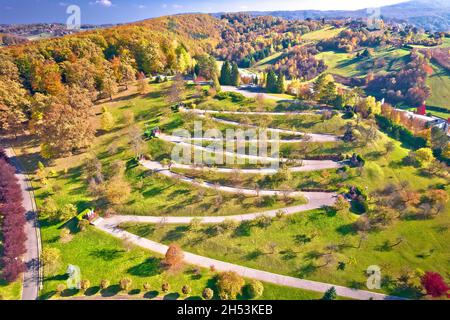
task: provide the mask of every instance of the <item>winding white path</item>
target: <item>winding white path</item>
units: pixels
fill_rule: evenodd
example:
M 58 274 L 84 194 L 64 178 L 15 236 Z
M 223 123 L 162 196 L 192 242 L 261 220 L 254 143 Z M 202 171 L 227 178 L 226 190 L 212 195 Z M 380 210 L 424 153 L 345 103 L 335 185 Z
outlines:
M 221 86 L 221 91 L 239 93 L 248 98 L 256 98 L 258 94 L 262 94 L 265 99 L 270 99 L 276 101 L 295 101 L 292 99 L 288 99 L 283 97 L 277 96 L 276 96 L 262 92 L 255 92 L 248 90 L 243 87 L 227 86 Z
M 219 114 L 242 115 L 256 115 L 273 116 L 277 116 L 300 115 L 318 115 L 322 114 L 325 110 L 317 110 L 308 112 L 304 111 L 272 112 L 268 112 L 260 111 L 262 112 L 254 111 L 240 111 L 218 110 L 214 110 L 194 109 L 190 109 L 181 107 L 179 112 L 187 112 L 199 114 Z
M 251 189 L 240 188 L 218 185 L 213 184 L 208 182 L 200 181 L 172 172 L 169 169 L 158 162 L 146 160 L 141 160 L 140 164 L 148 169 L 179 181 L 205 188 L 217 190 L 228 193 L 239 194 L 250 196 L 282 196 L 284 193 L 290 197 L 304 197 L 309 200 L 316 199 L 321 199 L 322 204 L 318 203 L 320 208 L 324 205 L 330 205 L 334 203 L 335 194 L 322 192 L 312 192 L 292 191 L 286 192 L 279 190 L 261 190 L 259 191 Z
M 258 280 L 270 283 L 323 293 L 332 287 L 335 287 L 336 291 L 339 296 L 355 299 L 364 300 L 374 299 L 375 300 L 400 300 L 401 298 L 372 292 L 363 290 L 349 288 L 321 282 L 307 280 L 268 272 L 225 262 L 186 252 L 184 252 L 184 262 L 206 268 L 213 266 L 218 271 L 233 271 L 244 277 Z M 97 228 L 113 236 L 132 243 L 136 245 L 160 254 L 165 255 L 168 249 L 168 246 L 150 240 L 125 231 L 117 227 L 117 222 L 112 218 L 100 219 L 94 224 Z M 132 222 L 135 217 L 131 217 L 128 221 L 120 220 L 123 222 Z
M 159 138 L 165 141 L 181 145 L 189 148 L 193 148 L 211 153 L 219 154 L 223 157 L 238 158 L 256 161 L 263 164 L 274 163 L 286 163 L 293 160 L 285 158 L 277 158 L 266 156 L 258 156 L 225 151 L 216 152 L 210 148 L 186 142 L 187 141 L 220 141 L 219 139 L 187 138 L 169 135 L 161 134 L 160 133 Z M 301 165 L 289 169 L 293 172 L 302 172 L 315 171 L 329 169 L 335 169 L 343 167 L 345 163 L 329 160 L 298 160 Z M 272 174 L 277 172 L 278 170 L 267 168 L 262 168 L 260 169 L 248 169 L 240 170 L 244 173 L 249 174 Z M 207 170 L 204 168 L 196 166 L 184 165 L 175 163 L 173 167 L 184 169 L 201 170 Z M 234 169 L 224 168 L 217 168 L 216 172 L 228 173 L 233 172 Z M 271 143 L 269 139 L 267 143 Z
M 278 133 L 290 135 L 301 136 L 308 136 L 309 139 L 305 139 L 302 141 L 319 142 L 336 142 L 341 140 L 340 138 L 334 135 L 326 134 L 322 134 L 308 133 L 290 130 L 273 128 L 265 128 L 265 130 Z M 211 120 L 228 125 L 245 127 L 254 128 L 261 128 L 255 125 L 245 124 L 234 121 L 221 119 L 213 117 L 211 117 Z M 205 115 L 200 114 L 197 116 L 204 118 Z

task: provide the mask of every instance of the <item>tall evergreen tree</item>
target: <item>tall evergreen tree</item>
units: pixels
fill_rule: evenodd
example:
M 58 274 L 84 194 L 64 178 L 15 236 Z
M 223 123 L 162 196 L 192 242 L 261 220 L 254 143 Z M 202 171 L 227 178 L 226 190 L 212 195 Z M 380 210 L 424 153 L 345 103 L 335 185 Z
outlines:
M 267 75 L 266 85 L 267 91 L 272 93 L 276 93 L 277 85 L 277 78 L 275 72 L 272 70 L 271 69 Z
M 240 76 L 238 67 L 239 66 L 235 63 L 232 64 L 231 77 L 231 85 L 235 86 L 239 86 L 240 84 Z
M 221 85 L 231 85 L 231 67 L 229 62 L 227 60 L 222 66 L 219 80 Z
M 285 82 L 285 78 L 284 74 L 280 74 L 278 77 L 276 84 L 276 93 L 284 93 L 286 89 Z
M 220 92 L 221 91 L 221 87 L 220 82 L 217 76 L 218 75 L 214 75 L 213 80 L 213 86 L 216 91 L 216 92 Z

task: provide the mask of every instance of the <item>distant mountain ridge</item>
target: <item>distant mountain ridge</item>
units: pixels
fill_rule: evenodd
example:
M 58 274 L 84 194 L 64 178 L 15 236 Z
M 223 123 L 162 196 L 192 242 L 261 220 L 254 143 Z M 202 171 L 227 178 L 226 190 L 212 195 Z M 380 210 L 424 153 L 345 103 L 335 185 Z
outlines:
M 430 31 L 450 31 L 450 1 L 446 0 L 414 0 L 389 6 L 381 7 L 380 11 L 382 18 L 389 21 L 404 22 L 423 28 Z M 308 18 L 315 19 L 319 19 L 324 18 L 329 19 L 356 18 L 366 18 L 369 14 L 367 9 L 362 9 L 353 11 L 343 10 L 332 10 L 328 11 L 312 10 L 280 11 L 249 11 L 248 13 L 254 16 L 262 16 L 267 15 L 289 19 L 298 19 L 303 20 Z M 220 17 L 220 13 L 214 15 Z

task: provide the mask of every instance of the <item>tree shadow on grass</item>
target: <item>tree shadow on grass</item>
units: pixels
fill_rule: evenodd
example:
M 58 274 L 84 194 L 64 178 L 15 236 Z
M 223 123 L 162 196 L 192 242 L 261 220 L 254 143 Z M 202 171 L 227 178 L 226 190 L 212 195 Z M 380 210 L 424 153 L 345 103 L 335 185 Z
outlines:
M 117 295 L 121 290 L 119 285 L 112 285 L 107 288 L 103 290 L 100 291 L 101 296 L 104 297 L 111 297 Z
M 40 295 L 38 299 L 41 300 L 48 300 L 52 298 L 52 297 L 56 295 L 56 291 L 52 290 L 54 291 L 47 292 L 41 295 Z
M 251 235 L 251 231 L 252 223 L 249 221 L 244 221 L 237 227 L 233 233 L 233 237 L 248 237 Z
M 171 241 L 175 241 L 179 240 L 184 237 L 185 232 L 189 231 L 188 230 L 188 226 L 179 226 L 174 229 L 167 232 L 161 240 L 163 241 L 161 242 Z
M 194 301 L 203 300 L 202 297 L 198 296 L 191 296 L 184 299 L 185 300 L 189 300 Z
M 141 291 L 140 289 L 133 289 L 129 291 L 128 294 L 129 295 L 138 295 L 142 292 Z
M 61 297 L 70 297 L 75 295 L 78 294 L 80 290 L 78 289 L 68 289 L 64 290 L 61 294 Z
M 256 250 L 255 250 L 246 254 L 244 257 L 244 259 L 249 260 L 255 260 L 259 258 L 261 256 L 265 254 L 260 250 L 258 249 Z
M 178 300 L 180 298 L 180 294 L 175 292 L 176 293 L 172 293 L 166 294 L 163 298 L 163 300 Z
M 358 289 L 363 289 L 365 285 L 365 284 L 359 281 L 353 280 L 351 280 L 347 282 L 347 285 L 349 288 L 357 290 Z
M 356 235 L 357 233 L 357 231 L 355 229 L 353 224 L 345 224 L 347 225 L 343 225 L 336 228 L 336 231 L 340 234 L 344 236 L 349 235 Z
M 127 270 L 127 274 L 128 273 L 135 276 L 144 277 L 148 277 L 160 274 L 161 272 L 161 259 L 155 258 L 156 257 L 151 257 L 142 263 L 132 267 Z
M 156 298 L 159 294 L 159 292 L 155 290 L 151 291 L 150 291 L 144 294 L 143 297 L 146 299 L 152 299 Z
M 55 275 L 46 277 L 45 276 L 44 281 L 64 281 L 68 279 L 68 275 L 66 274 L 58 274 L 60 275 Z
M 302 278 L 304 278 L 310 276 L 315 273 L 318 268 L 312 263 L 309 263 L 301 266 L 300 267 L 297 272 L 299 277 Z
M 93 296 L 97 294 L 100 290 L 100 287 L 98 286 L 93 286 L 95 287 L 91 287 L 86 290 L 85 293 L 86 296 Z
M 90 256 L 101 259 L 105 261 L 111 261 L 121 257 L 124 253 L 125 252 L 124 250 L 110 249 L 97 249 L 92 251 L 91 250 Z

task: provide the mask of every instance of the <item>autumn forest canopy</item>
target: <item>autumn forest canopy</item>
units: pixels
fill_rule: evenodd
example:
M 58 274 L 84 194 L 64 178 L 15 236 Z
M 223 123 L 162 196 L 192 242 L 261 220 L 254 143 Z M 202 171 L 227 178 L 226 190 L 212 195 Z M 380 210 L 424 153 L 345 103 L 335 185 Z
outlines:
M 373 48 L 389 46 L 398 47 L 413 44 L 428 46 L 440 45 L 447 35 L 443 33 L 431 34 L 424 38 L 417 29 L 398 30 L 391 26 L 382 26 L 382 30 L 368 31 L 361 23 L 344 21 L 304 20 L 288 20 L 268 16 L 254 17 L 244 14 L 227 14 L 218 19 L 208 15 L 189 14 L 147 20 L 143 22 L 106 29 L 86 32 L 59 38 L 1 48 L 0 56 L 0 129 L 15 135 L 24 132 L 25 128 L 38 135 L 41 142 L 42 155 L 49 158 L 85 148 L 91 143 L 95 133 L 89 123 L 93 103 L 99 99 L 110 98 L 121 89 L 134 80 L 159 75 L 168 76 L 179 74 L 200 77 L 210 80 L 224 80 L 214 60 L 225 60 L 234 71 L 235 77 L 239 68 L 251 68 L 274 55 L 278 55 L 265 68 L 259 79 L 249 80 L 265 87 L 271 92 L 283 92 L 287 89 L 284 81 L 292 81 L 290 88 L 297 85 L 294 92 L 305 91 L 300 83 L 312 80 L 328 70 L 328 65 L 317 55 L 323 50 L 334 50 L 338 52 L 357 53 L 357 59 L 364 59 L 372 54 Z M 365 79 L 335 79 L 345 84 L 349 82 L 367 88 L 369 92 L 379 98 L 384 98 L 393 103 L 405 103 L 414 107 L 419 105 L 431 95 L 425 81 L 431 70 L 429 62 L 434 56 L 428 50 L 424 56 L 416 51 L 411 54 L 403 70 L 379 75 L 369 73 Z M 325 27 L 338 30 L 337 35 L 315 43 L 308 40 L 304 35 L 322 31 Z M 238 85 L 241 80 L 236 78 L 220 82 Z

